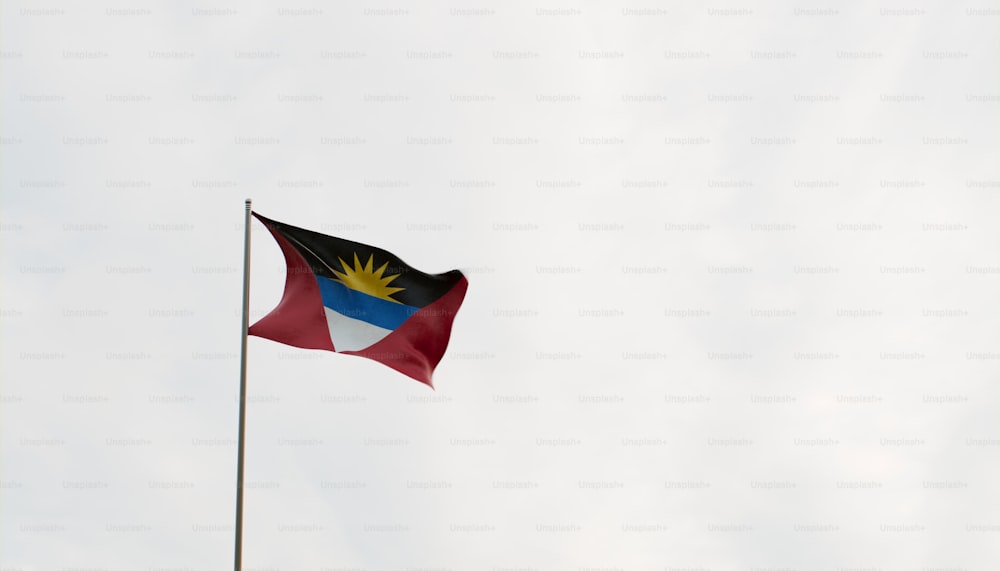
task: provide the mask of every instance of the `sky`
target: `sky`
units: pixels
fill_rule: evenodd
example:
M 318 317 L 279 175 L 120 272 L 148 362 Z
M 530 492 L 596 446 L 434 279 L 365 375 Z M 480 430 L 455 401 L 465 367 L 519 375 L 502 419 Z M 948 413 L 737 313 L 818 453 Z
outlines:
M 426 273 L 462 269 L 470 284 L 433 390 L 373 361 L 249 338 L 244 570 L 728 571 L 984 570 L 1000 567 L 1000 230 L 998 8 L 987 2 L 503 2 L 45 2 L 0 4 L 0 570 L 203 571 L 233 567 L 244 199 L 267 218 L 385 248 Z M 281 299 L 285 263 L 261 223 L 253 221 L 249 301 L 254 321 Z

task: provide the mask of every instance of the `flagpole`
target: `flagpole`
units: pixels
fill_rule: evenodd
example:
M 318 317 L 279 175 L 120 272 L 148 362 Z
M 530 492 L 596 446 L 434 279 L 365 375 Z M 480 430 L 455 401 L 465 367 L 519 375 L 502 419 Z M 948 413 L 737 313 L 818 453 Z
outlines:
M 249 282 L 251 199 L 247 198 L 245 202 L 245 217 L 244 240 L 242 317 L 239 413 L 236 503 L 235 532 L 235 546 L 234 571 L 242 571 L 243 494 L 244 468 L 244 451 L 245 431 L 247 354 L 249 319 Z

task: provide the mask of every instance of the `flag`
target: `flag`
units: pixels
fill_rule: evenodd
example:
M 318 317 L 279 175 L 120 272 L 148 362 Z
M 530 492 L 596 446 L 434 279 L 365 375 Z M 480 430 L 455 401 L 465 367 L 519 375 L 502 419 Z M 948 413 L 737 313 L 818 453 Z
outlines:
M 464 298 L 469 283 L 458 269 L 440 274 L 427 274 L 412 268 L 395 255 L 379 248 L 299 228 L 266 218 L 254 212 L 254 216 L 265 225 L 279 245 L 286 261 L 286 278 L 283 297 L 275 308 L 249 328 L 249 334 L 292 346 L 310 349 L 321 349 L 373 359 L 430 386 L 434 369 L 446 350 L 454 318 Z

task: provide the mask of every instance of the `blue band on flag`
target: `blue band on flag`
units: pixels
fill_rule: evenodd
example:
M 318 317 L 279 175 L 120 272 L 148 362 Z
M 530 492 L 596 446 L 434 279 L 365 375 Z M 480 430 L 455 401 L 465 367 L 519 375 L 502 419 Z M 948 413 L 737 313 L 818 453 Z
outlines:
M 364 321 L 385 329 L 394 330 L 420 309 L 418 308 L 377 298 L 361 292 L 348 288 L 344 284 L 322 276 L 316 276 L 319 286 L 324 306 L 345 316 Z

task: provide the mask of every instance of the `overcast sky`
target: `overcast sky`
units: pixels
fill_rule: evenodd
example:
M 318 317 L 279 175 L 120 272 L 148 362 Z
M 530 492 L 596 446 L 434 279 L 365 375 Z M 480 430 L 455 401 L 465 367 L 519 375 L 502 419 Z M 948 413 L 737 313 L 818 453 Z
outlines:
M 422 271 L 464 270 L 471 284 L 432 390 L 373 361 L 250 338 L 244 565 L 246 570 L 764 570 L 980 570 L 1000 567 L 1000 281 L 999 10 L 989 2 L 497 3 L 26 2 L 0 7 L 0 570 L 200 571 L 232 568 L 244 198 L 268 218 L 388 249 Z M 254 220 L 250 304 L 256 320 L 280 300 L 285 266 L 272 237 Z

